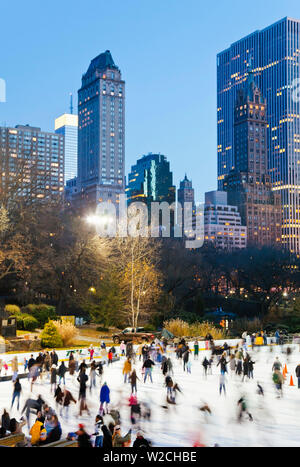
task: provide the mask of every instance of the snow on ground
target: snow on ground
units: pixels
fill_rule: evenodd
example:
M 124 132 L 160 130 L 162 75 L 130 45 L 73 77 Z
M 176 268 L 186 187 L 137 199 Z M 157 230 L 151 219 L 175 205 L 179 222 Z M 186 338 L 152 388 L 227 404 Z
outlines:
M 150 422 L 141 422 L 141 427 L 154 446 L 181 447 L 193 446 L 194 442 L 198 441 L 207 446 L 236 447 L 240 446 L 259 447 L 267 446 L 290 447 L 299 446 L 300 431 L 299 410 L 300 389 L 298 389 L 295 368 L 300 361 L 299 346 L 293 346 L 293 352 L 288 361 L 286 355 L 279 346 L 272 346 L 250 352 L 254 361 L 254 380 L 241 382 L 240 377 L 227 375 L 226 396 L 219 394 L 219 381 L 220 369 L 214 364 L 212 374 L 205 379 L 203 375 L 202 361 L 205 355 L 210 356 L 209 350 L 200 352 L 198 361 L 191 355 L 192 373 L 188 374 L 183 371 L 182 361 L 176 359 L 174 353 L 170 353 L 174 367 L 174 381 L 178 383 L 183 392 L 177 396 L 178 405 L 166 410 L 161 406 L 165 404 L 166 392 L 163 375 L 158 363 L 153 370 L 153 384 L 148 380 L 144 385 L 141 370 L 142 363 L 137 360 L 135 365 L 139 379 L 137 388 L 139 402 L 148 402 L 152 409 L 152 417 Z M 121 429 L 123 436 L 131 426 L 127 402 L 130 395 L 130 384 L 124 384 L 122 372 L 124 356 L 120 361 L 116 362 L 108 369 L 105 365 L 102 382 L 106 381 L 111 390 L 111 407 L 118 407 L 121 413 Z M 59 416 L 64 435 L 78 429 L 78 423 L 83 423 L 90 434 L 94 432 L 94 420 L 99 408 L 100 381 L 97 377 L 97 387 L 90 393 L 87 389 L 87 400 L 91 415 L 79 417 L 77 405 L 71 404 L 69 421 L 63 416 Z M 41 394 L 49 405 L 55 408 L 55 402 L 50 390 L 50 383 L 46 380 L 36 382 L 31 393 L 29 380 L 21 378 L 22 391 L 20 409 L 21 411 L 27 398 Z M 288 374 L 283 389 L 283 399 L 277 399 L 272 381 L 272 365 L 277 355 L 282 364 L 287 364 Z M 246 395 L 254 421 L 245 420 L 242 424 L 237 423 L 237 402 L 241 395 Z M 1 414 L 4 407 L 10 409 L 13 385 L 11 381 L 0 383 L 0 404 Z M 78 382 L 66 373 L 66 386 L 77 400 L 79 387 Z M 205 417 L 198 407 L 207 402 L 213 413 Z M 265 397 L 259 396 L 256 392 L 257 380 L 264 387 Z M 17 419 L 21 416 L 15 406 L 9 414 Z M 295 386 L 288 386 L 292 374 Z M 23 362 L 24 354 L 18 354 L 19 362 Z M 11 359 L 13 355 L 6 355 L 6 362 Z M 31 425 L 34 421 L 34 415 L 31 415 Z M 136 429 L 133 427 L 133 441 Z M 27 427 L 23 431 L 28 435 Z

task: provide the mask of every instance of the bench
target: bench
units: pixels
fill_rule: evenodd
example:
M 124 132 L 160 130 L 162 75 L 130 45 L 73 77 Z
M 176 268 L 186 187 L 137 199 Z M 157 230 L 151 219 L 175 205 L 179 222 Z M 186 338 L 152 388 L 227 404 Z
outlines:
M 74 440 L 70 441 L 66 440 L 66 442 L 57 446 L 58 447 L 78 447 L 78 443 L 77 440 Z
M 55 441 L 55 442 L 39 446 L 42 447 L 46 448 L 49 447 L 77 447 L 78 445 L 77 441 L 75 440 L 70 440 L 72 441 L 65 439 L 60 439 L 62 440 Z
M 15 447 L 17 443 L 26 441 L 25 440 L 25 436 L 23 433 L 20 433 L 16 434 L 10 435 L 0 439 L 0 447 L 4 446 Z

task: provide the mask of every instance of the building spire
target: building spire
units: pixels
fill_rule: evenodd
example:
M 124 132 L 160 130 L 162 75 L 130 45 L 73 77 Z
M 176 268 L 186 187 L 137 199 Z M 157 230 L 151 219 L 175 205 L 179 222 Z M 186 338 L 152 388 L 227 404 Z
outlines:
M 247 64 L 247 71 L 246 88 L 247 94 L 249 97 L 253 95 L 253 90 L 255 87 L 254 77 L 253 62 L 253 56 L 251 55 L 248 63 Z
M 73 114 L 73 96 L 71 92 L 70 95 L 70 114 Z

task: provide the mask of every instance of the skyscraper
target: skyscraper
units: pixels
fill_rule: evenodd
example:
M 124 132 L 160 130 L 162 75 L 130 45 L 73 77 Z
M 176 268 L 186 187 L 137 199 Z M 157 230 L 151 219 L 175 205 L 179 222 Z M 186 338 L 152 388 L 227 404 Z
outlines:
M 46 132 L 42 132 L 40 128 L 27 125 L 18 125 L 14 128 L 0 127 L 0 190 L 9 193 L 9 185 L 14 184 L 17 189 L 18 195 L 26 197 L 32 200 L 37 199 L 44 199 L 62 194 L 64 187 L 64 139 L 62 135 Z
M 69 180 L 77 176 L 77 156 L 78 146 L 77 142 L 78 136 L 78 116 L 76 115 L 66 113 L 55 119 L 55 133 L 63 135 L 64 139 L 64 146 L 65 150 L 64 155 L 64 175 L 65 183 Z
M 191 202 L 194 209 L 195 204 L 194 194 L 194 190 L 192 186 L 192 181 L 187 178 L 186 174 L 185 177 L 181 182 L 180 180 L 180 186 L 177 192 L 177 198 L 179 203 L 183 206 L 185 202 Z
M 224 179 L 234 167 L 234 109 L 238 91 L 247 79 L 248 67 L 250 62 L 254 72 L 254 80 L 266 99 L 267 111 L 266 115 L 268 124 L 267 138 L 268 154 L 268 169 L 271 177 L 272 189 L 281 194 L 282 214 L 282 242 L 293 252 L 300 254 L 300 104 L 293 96 L 294 80 L 300 77 L 300 21 L 289 18 L 285 18 L 261 31 L 257 31 L 236 42 L 217 56 L 217 110 L 218 132 L 218 188 L 223 188 Z
M 82 78 L 82 85 L 78 92 L 78 190 L 82 204 L 94 206 L 101 201 L 106 201 L 118 204 L 120 194 L 124 192 L 125 186 L 124 168 L 125 158 L 125 83 L 122 79 L 121 72 L 114 62 L 109 49 L 92 60 L 88 69 Z
M 176 195 L 176 188 L 173 184 L 173 175 L 170 169 L 170 164 L 167 160 L 166 156 L 159 154 L 153 154 L 151 153 L 138 159 L 136 165 L 131 167 L 131 171 L 128 176 L 128 184 L 126 188 L 126 193 L 128 205 L 134 202 L 142 202 L 146 204 L 148 209 L 148 216 L 149 224 L 152 220 L 151 203 L 169 203 L 168 211 L 170 215 L 169 219 L 171 231 L 171 236 L 175 221 L 174 210 L 169 208 L 174 207 Z M 160 231 L 166 227 L 161 212 L 159 215 L 158 226 Z
M 173 175 L 170 169 L 170 164 L 164 155 L 150 153 L 137 160 L 137 164 L 131 167 L 131 171 L 128 176 L 128 184 L 126 188 L 126 192 L 128 203 L 129 204 L 136 201 L 145 202 L 150 207 L 152 202 L 168 202 L 170 205 L 175 202 L 176 193 L 176 189 L 173 183 Z
M 229 204 L 237 206 L 241 215 L 242 223 L 247 226 L 247 235 L 248 245 L 265 246 L 263 245 L 274 246 L 281 243 L 281 205 L 280 194 L 272 190 L 268 168 L 267 153 L 267 140 L 266 101 L 262 96 L 260 90 L 255 86 L 252 70 L 249 68 L 247 81 L 243 87 L 239 89 L 234 114 L 234 169 L 224 178 L 224 188 L 228 193 L 228 200 Z
M 236 206 L 228 205 L 227 198 L 227 193 L 224 191 L 213 191 L 205 193 L 204 220 L 204 241 L 212 243 L 218 248 L 222 249 L 231 250 L 245 248 L 247 244 L 247 227 L 242 225 L 241 217 Z
M 194 194 L 194 190 L 192 185 L 192 181 L 187 178 L 186 174 L 185 177 L 180 183 L 180 187 L 177 191 L 177 200 L 180 204 L 182 209 L 183 232 L 184 236 L 190 237 L 194 235 L 193 227 L 195 227 L 196 217 L 196 208 Z M 192 215 L 190 219 L 185 219 L 185 211 L 184 209 L 185 203 L 191 203 L 192 211 Z

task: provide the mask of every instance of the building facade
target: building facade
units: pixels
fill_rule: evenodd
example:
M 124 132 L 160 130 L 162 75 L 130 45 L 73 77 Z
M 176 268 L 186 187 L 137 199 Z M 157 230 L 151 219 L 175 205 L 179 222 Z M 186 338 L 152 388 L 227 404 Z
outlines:
M 118 204 L 120 195 L 125 189 L 125 175 L 124 171 L 125 157 L 125 83 L 122 79 L 121 72 L 114 62 L 109 50 L 92 59 L 88 69 L 82 78 L 82 85 L 78 92 L 78 187 L 80 195 L 76 198 L 81 204 L 94 206 L 103 201 Z
M 135 202 L 144 202 L 151 208 L 151 202 L 168 202 L 170 205 L 175 202 L 176 192 L 176 188 L 173 184 L 173 174 L 170 170 L 170 164 L 164 155 L 150 153 L 137 160 L 136 165 L 132 166 L 131 171 L 128 176 L 128 184 L 126 188 L 126 193 L 128 204 Z
M 55 133 L 63 135 L 64 139 L 64 177 L 65 183 L 69 180 L 77 176 L 77 163 L 78 141 L 78 116 L 73 114 L 68 114 L 66 113 L 55 119 Z
M 247 227 L 242 225 L 241 217 L 236 206 L 227 205 L 227 192 L 223 191 L 215 191 L 205 193 L 204 220 L 204 243 L 212 243 L 216 248 L 221 249 L 232 250 L 246 248 L 247 244 Z
M 179 189 L 177 191 L 177 200 L 180 205 L 182 209 L 183 235 L 186 237 L 190 238 L 195 236 L 194 229 L 195 231 L 196 213 L 196 209 L 194 191 L 192 184 L 192 181 L 187 178 L 187 174 L 185 177 L 180 183 Z M 192 209 L 192 215 L 190 219 L 185 219 L 184 208 L 185 203 L 191 203 Z
M 273 190 L 281 194 L 282 216 L 282 243 L 293 252 L 300 253 L 300 108 L 299 99 L 295 99 L 294 91 L 295 79 L 299 79 L 300 65 L 300 21 L 288 18 L 284 18 L 276 23 L 260 31 L 255 32 L 236 42 L 217 56 L 217 107 L 218 159 L 218 187 L 222 190 L 225 178 L 234 167 L 234 138 L 233 134 L 234 110 L 238 90 L 244 85 L 248 73 L 247 66 L 251 62 L 254 73 L 255 81 L 266 99 L 268 128 L 266 137 L 268 149 L 268 166 Z
M 234 114 L 234 169 L 224 178 L 224 188 L 228 193 L 228 200 L 229 204 L 237 206 L 241 215 L 242 223 L 247 226 L 247 245 L 260 246 L 266 245 L 273 246 L 281 244 L 281 203 L 280 194 L 272 189 L 268 168 L 267 145 L 267 138 L 266 101 L 262 96 L 260 91 L 255 84 L 252 70 L 249 69 L 247 81 L 243 87 L 239 89 Z
M 15 183 L 19 184 L 18 192 L 19 196 L 26 196 L 33 200 L 46 198 L 61 194 L 64 189 L 64 136 L 53 133 L 43 132 L 40 128 L 27 125 L 18 125 L 14 128 L 0 127 L 0 187 L 3 192 L 9 192 L 9 186 Z
M 192 181 L 187 178 L 186 174 L 185 177 L 181 182 L 180 180 L 180 186 L 178 190 L 177 191 L 177 199 L 179 203 L 183 206 L 185 202 L 189 202 L 192 203 L 193 207 L 195 206 L 195 202 L 194 191 L 192 184 Z

